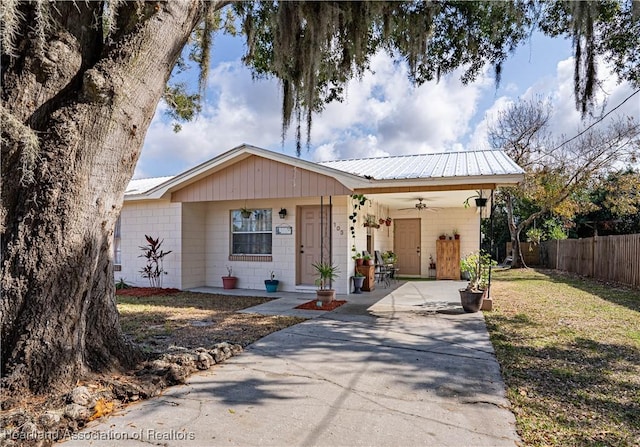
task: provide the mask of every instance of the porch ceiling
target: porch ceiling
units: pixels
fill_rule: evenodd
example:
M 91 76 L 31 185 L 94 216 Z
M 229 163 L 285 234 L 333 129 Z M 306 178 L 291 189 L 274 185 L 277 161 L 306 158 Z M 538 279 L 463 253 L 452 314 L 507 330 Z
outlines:
M 429 207 L 440 208 L 449 208 L 453 207 L 458 208 L 463 207 L 466 199 L 477 194 L 477 190 L 469 189 L 471 190 L 439 191 L 403 192 L 394 193 L 366 194 L 366 195 L 382 205 L 388 206 L 391 213 L 395 212 L 403 208 L 412 208 L 417 203 L 419 198 L 423 198 L 423 203 Z M 490 197 L 491 191 L 489 190 L 483 190 L 483 197 Z M 473 199 L 470 205 L 474 205 Z

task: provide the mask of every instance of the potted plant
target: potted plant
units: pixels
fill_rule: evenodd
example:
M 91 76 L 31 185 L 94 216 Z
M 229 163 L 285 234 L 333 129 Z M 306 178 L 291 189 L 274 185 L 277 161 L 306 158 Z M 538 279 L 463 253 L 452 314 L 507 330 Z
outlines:
M 270 271 L 270 279 L 264 280 L 266 291 L 272 293 L 272 292 L 276 292 L 279 284 L 279 280 L 276 280 L 274 271 Z
M 487 198 L 482 196 L 482 191 L 476 191 L 476 194 L 469 197 L 463 202 L 465 208 L 468 208 L 470 205 L 469 201 L 474 197 L 475 201 L 476 207 L 481 208 L 485 207 L 487 203 Z
M 244 207 L 240 209 L 240 211 L 242 218 L 250 218 L 252 213 L 252 210 L 248 209 L 245 207 Z
M 234 289 L 236 286 L 237 281 L 237 277 L 233 276 L 232 266 L 226 266 L 227 272 L 228 272 L 227 276 L 223 276 L 222 278 L 223 284 L 223 288 L 226 289 Z
M 352 258 L 356 263 L 356 266 L 362 266 L 364 261 L 361 253 L 356 251 Z M 355 251 L 355 246 L 353 250 Z
M 446 238 L 446 234 L 443 233 L 439 235 L 439 239 L 441 240 L 445 240 Z
M 317 299 L 323 303 L 328 303 L 334 300 L 336 291 L 331 288 L 332 282 L 334 279 L 338 277 L 339 270 L 336 266 L 330 263 L 320 261 L 312 264 L 313 268 L 317 271 L 319 278 L 315 279 L 315 283 L 318 288 L 316 292 Z
M 381 254 L 383 262 L 386 264 L 395 264 L 397 261 L 397 256 L 394 252 L 390 251 L 386 251 Z
M 476 252 L 468 255 L 460 260 L 460 269 L 462 273 L 468 275 L 469 281 L 466 289 L 460 289 L 461 304 L 465 312 L 476 312 L 480 310 L 484 296 L 488 288 L 488 282 L 490 267 L 497 265 L 496 261 L 492 260 L 489 254 Z
M 363 261 L 363 265 L 370 265 L 368 266 L 374 265 L 374 261 L 369 254 L 367 254 L 362 257 Z
M 369 214 L 365 216 L 365 221 L 363 224 L 364 227 L 377 228 L 375 229 L 380 228 L 380 224 L 376 221 L 376 219 L 374 215 Z
M 387 217 L 385 220 L 385 224 L 387 227 L 391 226 L 392 220 L 390 217 Z
M 460 239 L 460 235 L 457 229 L 454 229 L 453 232 L 454 239 L 458 240 Z
M 429 269 L 434 270 L 436 269 L 436 264 L 432 256 L 432 254 L 430 254 L 429 259 Z
M 355 274 L 352 277 L 352 278 L 354 285 L 354 294 L 360 294 L 362 293 L 361 289 L 364 283 L 365 277 L 363 274 L 356 270 Z

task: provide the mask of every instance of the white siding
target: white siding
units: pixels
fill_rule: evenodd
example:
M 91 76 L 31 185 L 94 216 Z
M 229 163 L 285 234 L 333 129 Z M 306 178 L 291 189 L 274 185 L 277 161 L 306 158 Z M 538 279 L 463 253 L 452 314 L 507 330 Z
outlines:
M 226 275 L 226 266 L 231 266 L 238 279 L 237 288 L 262 290 L 272 269 L 280 283 L 279 291 L 300 291 L 296 284 L 297 253 L 296 240 L 296 205 L 319 205 L 319 198 L 257 200 L 190 203 L 171 203 L 167 201 L 125 202 L 122 212 L 122 271 L 115 273 L 116 281 L 122 278 L 129 284 L 146 287 L 149 282 L 138 273 L 144 264 L 139 247 L 145 244 L 144 234 L 164 239 L 163 249 L 173 251 L 165 260 L 164 267 L 168 274 L 163 277 L 163 286 L 183 289 L 201 286 L 222 287 L 222 276 Z M 421 218 L 421 272 L 423 277 L 428 276 L 429 254 L 435 258 L 436 240 L 441 233 L 452 234 L 456 228 L 461 235 L 461 256 L 477 250 L 479 245 L 479 215 L 474 208 L 441 208 L 438 213 L 390 210 L 374 201 L 358 211 L 355 246 L 360 251 L 366 248 L 366 228 L 362 226 L 364 216 L 369 213 L 379 218 Z M 251 208 L 273 208 L 273 245 L 272 262 L 246 261 L 229 261 L 230 211 L 244 206 Z M 348 293 L 355 263 L 351 258 L 351 247 L 354 243 L 350 230 L 351 201 L 347 196 L 333 197 L 333 260 L 340 270 L 340 275 L 334 286 L 339 293 Z M 391 227 L 382 226 L 378 229 L 372 229 L 374 249 L 382 251 L 393 250 L 393 222 Z M 292 226 L 293 235 L 276 235 L 276 227 L 283 224 Z M 286 208 L 288 213 L 284 220 L 277 215 L 280 208 Z
M 144 287 L 149 286 L 148 280 L 141 277 L 140 270 L 145 266 L 145 260 L 139 257 L 142 252 L 139 247 L 146 245 L 145 235 L 157 238 L 164 239 L 162 249 L 166 251 L 171 250 L 172 252 L 164 258 L 164 269 L 167 273 L 163 278 L 163 287 L 182 288 L 181 262 L 182 258 L 181 229 L 181 204 L 164 201 L 155 202 L 125 202 L 121 214 L 121 238 L 122 270 L 114 273 L 116 282 L 121 278 L 128 284 Z
M 269 279 L 269 275 L 272 270 L 280 282 L 279 291 L 296 291 L 296 262 L 297 258 L 296 235 L 296 205 L 319 205 L 319 198 L 313 199 L 301 199 L 211 202 L 206 205 L 206 286 L 222 287 L 222 277 L 227 274 L 227 265 L 232 267 L 234 276 L 238 277 L 237 287 L 244 289 L 264 289 L 264 280 Z M 251 209 L 264 208 L 273 208 L 273 240 L 272 261 L 229 261 L 230 229 L 230 210 L 246 207 Z M 347 262 L 349 247 L 347 243 L 348 230 L 344 197 L 333 199 L 334 211 L 333 224 L 333 257 L 341 272 L 339 279 L 334 285 L 338 293 L 347 293 L 350 275 Z M 294 232 L 290 235 L 278 235 L 275 228 L 279 225 L 290 225 Z M 287 208 L 287 217 L 283 220 L 278 215 L 279 208 Z M 325 197 L 325 204 L 329 201 Z
M 182 248 L 183 252 L 182 279 L 182 288 L 187 289 L 206 285 L 206 242 L 207 238 L 206 227 L 207 203 L 184 203 L 182 207 Z
M 476 207 L 464 208 L 443 208 L 436 212 L 410 210 L 406 211 L 396 211 L 392 217 L 397 218 L 421 218 L 421 277 L 428 277 L 429 258 L 430 254 L 436 260 L 436 241 L 442 233 L 452 237 L 454 228 L 460 233 L 460 256 L 464 256 L 479 249 L 479 234 L 480 216 L 476 211 Z

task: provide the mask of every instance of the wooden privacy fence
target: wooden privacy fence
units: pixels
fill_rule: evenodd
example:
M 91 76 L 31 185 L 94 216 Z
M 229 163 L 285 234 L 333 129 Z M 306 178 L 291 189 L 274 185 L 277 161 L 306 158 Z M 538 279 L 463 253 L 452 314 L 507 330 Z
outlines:
M 542 242 L 540 257 L 541 263 L 548 268 L 569 271 L 603 280 L 616 282 L 640 288 L 640 233 L 631 235 L 599 236 L 590 238 L 578 239 L 555 240 Z
M 520 246 L 522 255 L 524 261 L 527 266 L 533 266 L 540 265 L 540 246 L 529 242 L 520 242 Z M 506 252 L 508 255 L 511 254 L 512 246 L 512 242 L 506 242 Z

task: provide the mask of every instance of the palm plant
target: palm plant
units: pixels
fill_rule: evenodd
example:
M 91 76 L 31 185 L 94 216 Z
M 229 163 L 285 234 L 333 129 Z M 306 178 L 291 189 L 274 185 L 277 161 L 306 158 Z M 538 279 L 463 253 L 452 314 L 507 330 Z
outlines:
M 312 265 L 316 270 L 319 276 L 315 281 L 316 286 L 321 290 L 327 290 L 331 288 L 331 283 L 334 279 L 338 277 L 339 270 L 338 267 L 330 263 L 320 261 L 312 264 Z

